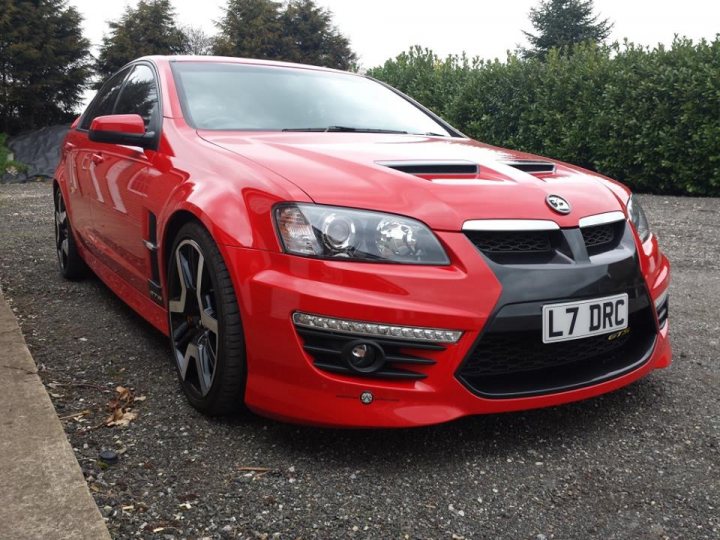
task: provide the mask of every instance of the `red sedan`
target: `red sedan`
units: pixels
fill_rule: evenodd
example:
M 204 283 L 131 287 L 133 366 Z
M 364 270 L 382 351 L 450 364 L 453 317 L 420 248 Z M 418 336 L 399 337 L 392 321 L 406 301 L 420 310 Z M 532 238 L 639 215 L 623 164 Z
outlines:
M 620 388 L 672 362 L 667 323 L 669 267 L 638 201 L 619 183 L 574 166 L 473 141 L 406 96 L 365 76 L 307 66 L 229 58 L 147 57 L 131 63 L 108 80 L 66 137 L 54 185 L 57 251 L 62 275 L 73 280 L 88 267 L 145 319 L 170 337 L 172 357 L 189 402 L 200 411 L 217 416 L 245 407 L 273 418 L 326 426 L 399 427 L 440 423 L 468 415 L 544 407 L 589 398 Z

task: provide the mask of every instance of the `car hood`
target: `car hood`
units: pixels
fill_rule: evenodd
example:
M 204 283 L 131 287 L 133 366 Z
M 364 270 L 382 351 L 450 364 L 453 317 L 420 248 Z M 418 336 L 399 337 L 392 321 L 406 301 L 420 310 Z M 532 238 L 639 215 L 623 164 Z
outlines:
M 207 141 L 240 155 L 281 176 L 301 189 L 316 203 L 376 210 L 411 216 L 424 222 L 436 230 L 459 231 L 465 221 L 480 219 L 536 219 L 553 220 L 563 227 L 575 227 L 581 217 L 624 209 L 620 199 L 626 192 L 619 186 L 600 176 L 566 164 L 531 155 L 490 146 L 466 139 L 417 136 L 343 133 L 260 133 L 251 135 L 224 132 L 198 131 L 199 135 Z M 522 160 L 539 160 L 555 168 L 551 173 L 528 173 L 510 164 Z M 559 195 L 570 203 L 572 210 L 568 215 L 561 215 L 550 208 L 546 201 L 548 195 Z M 478 165 L 475 173 L 453 172 L 457 165 Z M 413 167 L 411 172 L 399 171 L 409 165 Z

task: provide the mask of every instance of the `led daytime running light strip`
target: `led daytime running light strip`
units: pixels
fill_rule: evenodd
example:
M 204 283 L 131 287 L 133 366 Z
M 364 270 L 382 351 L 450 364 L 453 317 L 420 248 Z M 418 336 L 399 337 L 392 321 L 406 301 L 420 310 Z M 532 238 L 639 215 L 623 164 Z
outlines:
M 320 316 L 299 312 L 294 312 L 292 318 L 296 326 L 328 331 L 334 331 L 362 336 L 442 343 L 457 343 L 462 336 L 463 332 L 454 330 L 414 327 L 365 322 Z

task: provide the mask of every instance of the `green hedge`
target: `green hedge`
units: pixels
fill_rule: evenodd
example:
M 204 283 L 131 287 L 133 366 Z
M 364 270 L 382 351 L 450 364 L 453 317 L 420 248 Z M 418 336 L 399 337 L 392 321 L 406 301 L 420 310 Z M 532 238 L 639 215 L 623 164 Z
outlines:
M 604 47 L 590 45 L 578 48 L 572 55 L 551 54 L 546 61 L 524 60 L 512 55 L 505 61 L 482 61 L 461 56 L 440 59 L 429 50 L 416 47 L 368 73 L 402 90 L 438 113 L 471 137 L 492 144 L 531 152 L 584 166 L 623 181 L 638 191 L 671 194 L 720 195 L 720 37 L 711 42 L 676 39 L 671 47 L 644 48 L 628 43 Z

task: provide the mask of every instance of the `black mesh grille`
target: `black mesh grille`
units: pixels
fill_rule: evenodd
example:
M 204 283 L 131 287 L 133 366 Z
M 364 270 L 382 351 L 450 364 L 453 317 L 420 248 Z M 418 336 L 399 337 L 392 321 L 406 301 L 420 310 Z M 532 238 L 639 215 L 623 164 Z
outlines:
M 465 231 L 466 235 L 479 251 L 495 262 L 502 264 L 528 264 L 567 263 L 569 258 L 575 258 L 579 252 L 572 252 L 570 237 L 580 236 L 589 256 L 593 256 L 614 250 L 618 246 L 624 235 L 624 220 L 619 222 L 587 227 L 580 229 L 574 228 L 539 231 L 528 230 L 522 231 Z
M 641 365 L 646 359 L 654 344 L 656 329 L 650 305 L 630 314 L 627 334 L 610 334 L 544 345 L 540 328 L 515 332 L 494 332 L 491 324 L 458 371 L 458 377 L 473 391 L 486 397 L 505 398 L 556 392 L 592 384 L 618 376 Z
M 624 346 L 629 339 L 628 335 L 610 341 L 606 335 L 544 345 L 539 339 L 539 334 L 532 333 L 519 333 L 499 334 L 487 336 L 469 360 L 463 372 L 469 375 L 489 375 L 506 374 L 544 369 L 607 354 Z
M 476 231 L 466 233 L 475 246 L 481 251 L 489 253 L 547 253 L 552 251 L 549 231 Z
M 491 335 L 486 337 L 469 360 L 463 373 L 470 375 L 494 375 L 538 370 L 561 365 L 611 353 L 623 347 L 629 339 L 629 335 L 610 341 L 606 335 L 547 344 L 538 341 L 538 333 L 529 332 L 525 334 L 516 333 Z
M 615 231 L 616 227 L 615 224 L 605 224 L 603 225 L 595 226 L 583 228 L 582 231 L 586 246 L 589 249 L 613 243 L 615 239 Z

